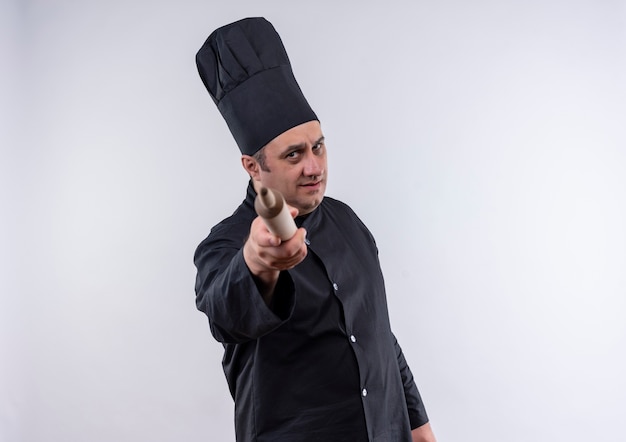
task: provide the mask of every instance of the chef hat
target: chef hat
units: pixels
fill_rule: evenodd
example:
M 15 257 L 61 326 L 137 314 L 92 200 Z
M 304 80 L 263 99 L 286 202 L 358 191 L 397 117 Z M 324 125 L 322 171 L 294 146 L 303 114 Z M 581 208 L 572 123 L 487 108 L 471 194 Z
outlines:
M 248 18 L 230 24 L 215 30 L 208 38 L 196 55 L 196 61 L 201 79 L 225 120 L 242 153 L 252 155 L 278 135 L 300 124 L 318 119 L 305 98 L 293 74 L 287 53 L 278 34 L 270 22 L 262 18 Z

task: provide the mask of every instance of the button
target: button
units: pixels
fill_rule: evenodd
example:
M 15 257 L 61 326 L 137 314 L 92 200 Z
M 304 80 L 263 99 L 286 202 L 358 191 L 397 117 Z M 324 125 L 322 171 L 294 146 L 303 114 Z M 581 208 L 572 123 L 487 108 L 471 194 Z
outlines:
M 366 397 L 368 392 L 367 391 L 365 388 L 362 390 L 362 396 L 365 397 Z
M 304 242 L 308 247 L 310 244 L 310 242 L 307 237 L 306 239 L 305 237 Z
M 333 287 L 336 292 L 338 289 L 338 285 L 337 283 L 333 283 Z
M 350 335 L 350 341 L 353 343 L 357 342 L 356 341 L 356 337 L 354 335 Z

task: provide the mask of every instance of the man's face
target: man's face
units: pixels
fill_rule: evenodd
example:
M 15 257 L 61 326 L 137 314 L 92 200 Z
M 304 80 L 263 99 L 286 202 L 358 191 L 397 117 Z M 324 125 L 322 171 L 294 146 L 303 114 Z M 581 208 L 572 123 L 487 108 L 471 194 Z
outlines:
M 262 153 L 264 157 L 263 166 L 255 159 L 247 156 L 243 157 L 244 167 L 251 175 L 257 187 L 262 186 L 277 190 L 283 194 L 287 203 L 299 210 L 299 215 L 309 214 L 321 203 L 325 192 L 327 179 L 327 160 L 326 149 L 319 121 L 311 121 L 295 127 L 279 135 L 265 146 Z

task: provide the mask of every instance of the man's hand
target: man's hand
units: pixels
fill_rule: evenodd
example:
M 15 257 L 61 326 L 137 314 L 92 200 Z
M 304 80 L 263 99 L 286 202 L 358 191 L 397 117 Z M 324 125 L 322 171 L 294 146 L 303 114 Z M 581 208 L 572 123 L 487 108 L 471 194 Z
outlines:
M 412 430 L 412 438 L 413 442 L 436 442 L 436 440 L 430 424 L 431 423 L 427 423 L 423 425 Z
M 284 241 L 269 231 L 261 218 L 257 217 L 251 224 L 250 234 L 244 246 L 243 253 L 244 259 L 250 271 L 255 277 L 264 300 L 268 303 L 271 299 L 280 271 L 291 269 L 304 260 L 307 253 L 307 248 L 304 242 L 306 231 L 300 227 L 291 239 Z M 296 208 L 290 208 L 291 216 L 296 217 L 298 212 Z

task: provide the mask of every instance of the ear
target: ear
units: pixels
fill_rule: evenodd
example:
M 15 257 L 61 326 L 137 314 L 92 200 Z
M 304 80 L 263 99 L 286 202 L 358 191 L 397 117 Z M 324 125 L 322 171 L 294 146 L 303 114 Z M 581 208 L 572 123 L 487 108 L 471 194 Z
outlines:
M 242 165 L 245 171 L 249 174 L 252 179 L 259 180 L 259 167 L 258 163 L 252 156 L 246 155 L 242 155 L 241 159 Z

